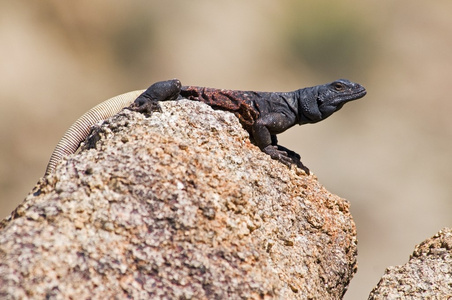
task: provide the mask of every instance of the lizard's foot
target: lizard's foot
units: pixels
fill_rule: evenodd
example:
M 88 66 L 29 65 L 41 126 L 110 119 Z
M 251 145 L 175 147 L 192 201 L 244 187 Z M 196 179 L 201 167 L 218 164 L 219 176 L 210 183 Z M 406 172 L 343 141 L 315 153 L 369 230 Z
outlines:
M 276 146 L 270 145 L 262 149 L 263 152 L 269 155 L 273 159 L 278 160 L 284 164 L 288 166 L 290 166 L 293 162 L 293 160 L 289 157 L 287 152 L 285 151 L 278 150 L 278 147 Z
M 307 175 L 310 175 L 310 170 L 301 162 L 301 158 L 299 154 L 293 151 L 282 146 L 279 145 L 277 146 L 279 150 L 283 150 L 287 153 L 288 157 L 290 157 L 295 165 L 299 168 L 303 170 L 304 170 Z
M 83 150 L 94 149 L 96 148 L 96 144 L 101 138 L 102 127 L 98 124 L 95 124 L 91 126 L 91 127 L 89 135 L 86 138 L 81 144 L 79 149 Z
M 160 104 L 155 100 L 148 98 L 143 95 L 141 95 L 127 108 L 131 110 L 149 115 L 150 115 L 154 112 L 162 112 L 162 110 Z
M 300 155 L 282 146 L 276 145 L 270 145 L 261 150 L 267 154 L 273 159 L 277 160 L 290 167 L 290 165 L 294 164 L 295 165 L 299 168 L 303 170 L 309 175 L 310 173 L 309 169 L 305 166 L 303 164 L 301 161 Z

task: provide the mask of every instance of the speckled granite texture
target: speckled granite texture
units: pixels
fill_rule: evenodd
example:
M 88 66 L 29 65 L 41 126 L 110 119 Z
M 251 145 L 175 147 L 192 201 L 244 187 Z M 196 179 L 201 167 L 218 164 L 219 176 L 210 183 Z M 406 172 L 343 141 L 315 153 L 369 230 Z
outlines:
M 452 299 L 452 228 L 444 228 L 431 238 L 416 246 L 414 251 L 406 265 L 390 267 L 386 269 L 385 273 L 378 284 L 370 294 L 369 299 Z
M 187 101 L 162 103 L 163 113 L 154 113 L 150 118 L 126 110 L 108 120 L 100 127 L 96 149 L 84 150 L 63 160 L 57 167 L 56 172 L 42 179 L 21 205 L 0 226 L 0 298 L 103 299 L 109 298 L 158 299 L 269 299 L 337 299 L 343 295 L 356 269 L 357 244 L 355 227 L 347 201 L 329 193 L 315 178 L 294 167 L 289 168 L 272 159 L 250 143 L 247 134 L 232 114 L 213 110 L 204 104 Z

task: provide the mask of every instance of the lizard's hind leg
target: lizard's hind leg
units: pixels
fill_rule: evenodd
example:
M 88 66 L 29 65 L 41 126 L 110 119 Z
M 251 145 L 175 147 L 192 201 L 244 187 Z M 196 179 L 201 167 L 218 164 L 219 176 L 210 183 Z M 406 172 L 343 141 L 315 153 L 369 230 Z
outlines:
M 168 100 L 175 100 L 179 95 L 181 88 L 181 82 L 177 79 L 170 79 L 172 80 L 160 81 L 153 84 L 145 91 L 130 105 L 129 109 L 139 112 L 147 114 L 151 114 L 156 111 L 161 113 L 161 108 L 158 102 Z

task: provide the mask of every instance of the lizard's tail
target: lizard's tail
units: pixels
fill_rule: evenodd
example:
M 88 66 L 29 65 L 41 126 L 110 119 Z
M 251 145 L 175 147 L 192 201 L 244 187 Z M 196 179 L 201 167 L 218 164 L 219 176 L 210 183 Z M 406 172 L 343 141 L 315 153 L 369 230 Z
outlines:
M 97 105 L 81 116 L 65 133 L 55 148 L 51 156 L 46 169 L 45 175 L 52 173 L 54 171 L 57 164 L 64 156 L 75 153 L 80 145 L 80 144 L 90 134 L 91 126 L 102 120 L 103 120 L 116 114 L 124 108 L 129 106 L 144 90 L 138 90 L 131 92 L 125 93 L 109 99 Z

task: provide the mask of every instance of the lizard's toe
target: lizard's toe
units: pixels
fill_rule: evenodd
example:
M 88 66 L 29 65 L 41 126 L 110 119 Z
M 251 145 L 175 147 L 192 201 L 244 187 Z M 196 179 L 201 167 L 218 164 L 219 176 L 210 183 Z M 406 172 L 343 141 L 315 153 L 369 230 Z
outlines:
M 154 112 L 162 112 L 162 110 L 160 104 L 156 101 L 143 96 L 140 96 L 127 108 L 131 110 L 142 113 L 151 115 Z
M 287 152 L 279 150 L 278 149 L 276 146 L 270 145 L 263 149 L 263 152 L 269 155 L 273 159 L 278 160 L 285 164 L 286 165 L 291 166 L 289 165 L 293 163 L 293 160 L 288 156 Z
M 285 165 L 289 167 L 292 165 L 296 165 L 299 168 L 303 170 L 309 175 L 310 173 L 309 169 L 305 166 L 302 163 L 299 155 L 292 151 L 288 152 L 280 150 L 278 150 L 278 146 L 269 145 L 263 149 L 263 152 L 269 155 L 270 155 L 271 158 L 279 161 Z

